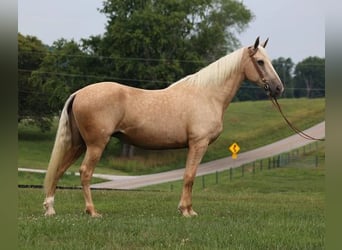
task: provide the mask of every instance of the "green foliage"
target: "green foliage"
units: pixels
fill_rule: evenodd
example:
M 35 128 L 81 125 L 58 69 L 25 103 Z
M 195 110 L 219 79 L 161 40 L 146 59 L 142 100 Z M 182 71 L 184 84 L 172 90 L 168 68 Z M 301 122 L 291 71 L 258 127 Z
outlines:
M 48 130 L 51 125 L 50 112 L 47 100 L 47 96 L 41 93 L 34 83 L 30 81 L 31 72 L 38 69 L 44 59 L 47 49 L 37 37 L 31 36 L 24 36 L 18 32 L 18 90 L 19 88 L 18 97 L 18 122 L 26 118 L 26 122 L 36 124 L 44 131 Z
M 151 1 L 111 0 L 105 2 L 102 11 L 108 18 L 107 31 L 104 36 L 101 45 L 103 55 L 119 58 L 115 63 L 115 75 L 126 84 L 137 87 L 152 89 L 163 88 L 180 78 L 196 71 L 208 63 L 208 61 L 213 61 L 226 54 L 228 50 L 236 49 L 237 41 L 233 31 L 241 31 L 251 19 L 251 13 L 242 4 L 235 1 L 203 1 L 195 0 L 183 2 L 178 0 L 166 1 Z
M 37 90 L 41 92 L 42 95 L 48 97 L 48 105 L 52 114 L 58 114 L 58 111 L 62 109 L 63 105 L 69 94 L 88 84 L 88 79 L 81 77 L 89 73 L 84 65 L 84 58 L 85 54 L 81 50 L 76 42 L 72 41 L 66 41 L 65 39 L 61 39 L 53 43 L 52 47 L 50 48 L 51 52 L 47 53 L 39 69 L 33 72 L 29 81 L 33 82 Z
M 320 97 L 326 96 L 324 91 L 321 91 L 325 89 L 325 59 L 317 57 L 308 57 L 296 65 L 294 81 L 296 89 L 294 93 L 296 97 L 302 96 L 306 96 L 307 98 Z
M 283 94 L 284 97 L 288 98 L 292 98 L 294 89 L 293 82 L 292 78 L 293 79 L 292 75 L 294 64 L 291 59 L 292 58 L 286 58 L 280 57 L 277 59 L 272 60 L 272 65 L 273 63 L 274 68 L 285 86 L 285 90 Z

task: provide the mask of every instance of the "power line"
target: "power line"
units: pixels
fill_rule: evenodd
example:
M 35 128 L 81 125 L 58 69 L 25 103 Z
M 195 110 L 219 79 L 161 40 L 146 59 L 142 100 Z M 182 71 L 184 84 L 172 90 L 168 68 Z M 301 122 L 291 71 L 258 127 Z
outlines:
M 149 62 L 147 61 L 156 62 L 167 62 L 172 61 L 186 63 L 192 63 L 201 64 L 205 63 L 208 64 L 212 62 L 213 61 L 203 60 L 188 60 L 173 58 L 151 58 L 135 57 L 131 57 L 109 56 L 95 55 L 85 54 L 86 53 L 81 51 L 79 52 L 84 54 L 65 54 L 61 52 L 57 51 L 34 51 L 22 49 L 19 52 L 30 54 L 39 54 L 55 56 L 60 56 L 74 58 L 89 58 L 102 60 L 107 59 L 113 60 L 132 61 L 144 61 Z M 315 66 L 320 66 L 325 67 L 324 64 L 316 63 L 306 63 L 301 65 L 302 67 Z M 278 63 L 274 63 L 273 65 L 275 66 L 287 64 L 285 63 L 280 62 Z M 293 68 L 294 67 L 302 62 L 300 62 L 296 64 L 293 64 Z
M 158 80 L 150 79 L 143 79 L 123 78 L 115 76 L 92 75 L 81 74 L 67 73 L 60 72 L 42 71 L 37 70 L 21 69 L 19 67 L 18 71 L 21 72 L 25 72 L 29 73 L 30 72 L 34 72 L 37 74 L 41 74 L 56 75 L 69 77 L 82 78 L 89 78 L 104 79 L 108 79 L 120 81 L 128 81 L 132 82 L 132 81 L 136 82 L 155 83 L 162 83 L 171 84 L 175 82 L 180 79 L 176 79 L 174 82 Z M 241 88 L 253 88 L 257 89 L 260 87 L 254 86 L 241 86 Z M 286 88 L 289 89 L 297 89 L 295 90 L 306 89 L 304 88 Z M 326 90 L 322 88 L 315 88 L 317 89 L 312 89 L 315 90 Z
M 163 83 L 170 84 L 170 82 L 166 81 L 157 80 L 147 79 L 137 79 L 123 78 L 112 76 L 92 75 L 78 74 L 66 73 L 58 72 L 38 71 L 24 69 L 18 69 L 19 72 L 30 72 L 32 73 L 33 71 L 37 74 L 44 74 L 55 75 L 71 77 L 78 78 L 88 78 L 105 79 L 109 79 L 121 81 L 133 81 L 138 82 L 157 83 Z
M 116 60 L 133 61 L 145 61 L 162 62 L 173 61 L 187 63 L 198 63 L 196 64 L 210 63 L 209 61 L 205 60 L 188 60 L 173 58 L 151 58 L 133 57 L 129 57 L 109 56 L 96 55 L 82 54 L 63 54 L 62 52 L 54 51 L 53 52 L 49 51 L 44 52 L 42 51 L 34 51 L 26 50 L 24 49 L 19 51 L 24 53 L 31 54 L 39 54 L 55 56 L 59 56 L 75 58 L 92 58 L 101 60 L 106 59 Z M 81 52 L 79 53 L 85 53 L 83 52 L 79 51 Z
M 47 95 L 51 95 L 40 91 L 27 90 L 19 89 L 18 92 L 21 93 L 32 94 L 36 94 L 44 96 Z M 260 87 L 252 85 L 243 85 L 239 88 L 242 89 L 252 89 L 259 90 L 260 88 Z M 155 81 L 149 80 L 128 79 L 127 79 L 123 79 L 126 80 L 130 80 L 138 82 L 138 81 L 143 82 L 151 83 L 155 83 Z M 294 87 L 290 88 L 286 88 L 286 90 L 308 90 L 305 88 L 297 88 Z M 324 91 L 325 93 L 325 89 L 323 88 L 313 88 L 309 90 L 316 91 Z M 74 74 L 65 74 L 63 75 L 73 77 L 76 75 Z M 168 83 L 170 82 L 162 81 L 158 81 L 161 83 Z M 79 75 L 77 76 L 84 77 L 84 75 L 83 75 Z M 113 79 L 115 79 L 114 77 Z M 119 79 L 118 77 L 117 79 Z M 90 82 L 89 84 L 91 84 Z

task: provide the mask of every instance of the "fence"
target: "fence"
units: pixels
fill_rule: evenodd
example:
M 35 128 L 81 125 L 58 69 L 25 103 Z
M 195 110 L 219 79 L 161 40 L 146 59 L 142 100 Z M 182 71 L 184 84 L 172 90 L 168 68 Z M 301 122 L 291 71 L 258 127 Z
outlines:
M 213 174 L 210 174 L 197 177 L 197 185 L 201 185 L 203 189 L 211 185 L 216 185 L 220 183 L 225 183 L 229 181 L 233 181 L 234 179 L 246 177 L 244 176 L 249 175 L 254 175 L 258 172 L 284 167 L 295 167 L 316 168 L 322 166 L 324 163 L 325 158 L 324 147 L 325 147 L 324 142 L 320 142 L 316 141 L 303 147 L 268 158 L 260 159 L 250 163 L 242 165 L 236 168 L 230 168 L 226 170 L 218 172 L 218 171 Z M 172 191 L 174 188 L 174 184 L 170 184 L 170 190 Z

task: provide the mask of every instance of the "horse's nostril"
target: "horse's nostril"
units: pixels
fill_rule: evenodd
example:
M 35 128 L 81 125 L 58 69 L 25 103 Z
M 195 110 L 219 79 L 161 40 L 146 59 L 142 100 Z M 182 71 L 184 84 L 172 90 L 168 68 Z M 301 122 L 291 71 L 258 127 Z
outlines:
M 277 86 L 276 89 L 276 91 L 278 94 L 282 92 L 282 87 L 281 86 Z

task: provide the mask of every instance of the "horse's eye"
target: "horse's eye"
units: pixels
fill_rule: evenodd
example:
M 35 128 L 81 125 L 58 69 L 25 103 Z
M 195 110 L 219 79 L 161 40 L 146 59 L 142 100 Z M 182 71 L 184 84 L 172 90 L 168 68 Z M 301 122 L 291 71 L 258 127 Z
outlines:
M 264 61 L 262 60 L 257 60 L 258 65 L 260 66 L 264 66 Z

